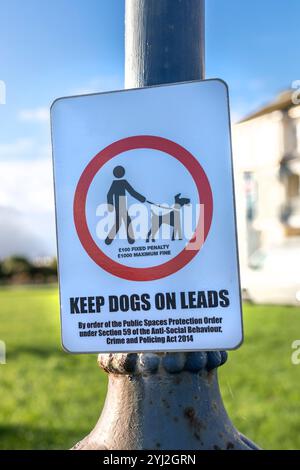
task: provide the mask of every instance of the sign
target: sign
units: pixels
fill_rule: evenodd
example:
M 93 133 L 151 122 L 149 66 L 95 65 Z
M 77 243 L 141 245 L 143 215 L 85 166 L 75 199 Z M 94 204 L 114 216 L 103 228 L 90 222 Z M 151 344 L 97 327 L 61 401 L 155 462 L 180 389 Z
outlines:
M 238 347 L 242 340 L 241 306 L 236 234 L 228 93 L 226 85 L 220 79 L 57 99 L 51 109 L 60 287 L 62 338 L 64 348 L 72 353 L 89 352 L 180 351 L 231 349 Z

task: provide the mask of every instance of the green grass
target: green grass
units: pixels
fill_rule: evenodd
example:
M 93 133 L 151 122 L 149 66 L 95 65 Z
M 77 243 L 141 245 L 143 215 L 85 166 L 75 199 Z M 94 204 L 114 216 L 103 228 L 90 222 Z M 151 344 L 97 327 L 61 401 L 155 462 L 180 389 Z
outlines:
M 300 309 L 295 307 L 269 306 L 255 306 L 245 305 L 244 310 L 244 320 L 245 338 L 243 346 L 239 350 L 230 353 L 228 363 L 221 369 L 219 374 L 223 399 L 229 415 L 237 428 L 265 449 L 300 449 L 300 366 L 293 365 L 291 361 L 292 350 L 291 345 L 295 339 L 300 339 Z
M 57 290 L 52 288 L 46 289 L 17 289 L 0 291 L 0 338 L 6 342 L 7 352 L 7 365 L 0 365 L 0 449 L 49 449 L 68 448 L 89 432 L 96 421 L 104 401 L 106 386 L 106 376 L 97 366 L 95 355 L 68 355 L 61 350 L 60 341 L 58 298 Z
M 59 326 L 58 297 L 56 288 L 0 289 L 0 338 L 7 344 L 7 365 L 0 365 L 0 449 L 51 449 L 68 448 L 89 432 L 97 420 L 105 397 L 106 375 L 97 368 L 95 355 L 70 356 L 61 351 Z M 239 350 L 230 353 L 228 363 L 220 369 L 219 375 L 224 402 L 230 416 L 238 429 L 266 449 L 300 449 L 300 366 L 291 365 L 291 343 L 296 339 L 300 339 L 300 309 L 285 307 L 246 306 L 244 310 L 245 343 Z

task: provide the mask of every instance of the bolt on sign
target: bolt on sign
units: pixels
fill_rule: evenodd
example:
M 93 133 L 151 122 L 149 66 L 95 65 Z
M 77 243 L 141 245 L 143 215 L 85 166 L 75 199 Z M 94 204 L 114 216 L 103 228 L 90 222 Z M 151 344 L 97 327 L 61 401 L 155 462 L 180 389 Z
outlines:
M 243 340 L 231 149 L 228 89 L 220 79 L 57 99 L 51 110 L 59 266 L 62 342 L 65 349 L 71 353 L 92 352 L 179 351 L 231 349 L 238 347 Z

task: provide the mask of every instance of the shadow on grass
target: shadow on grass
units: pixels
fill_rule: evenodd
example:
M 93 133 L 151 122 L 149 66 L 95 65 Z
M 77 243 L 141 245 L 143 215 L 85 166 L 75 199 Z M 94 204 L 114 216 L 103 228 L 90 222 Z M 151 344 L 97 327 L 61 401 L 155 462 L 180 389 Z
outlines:
M 75 358 L 80 356 L 79 355 L 73 354 L 64 351 L 62 347 L 60 348 L 56 346 L 46 348 L 44 347 L 24 346 L 20 345 L 22 346 L 8 348 L 7 355 L 9 359 L 15 359 L 21 357 L 25 355 L 31 355 L 42 359 L 46 359 L 50 357 L 56 357 L 62 359 L 68 358 L 69 361 L 73 360 L 77 362 Z M 97 361 L 97 354 L 96 353 L 92 354 L 84 354 L 80 355 L 82 357 L 89 357 L 96 365 Z
M 16 426 L 0 426 L 0 449 L 5 450 L 26 450 L 69 449 L 80 440 L 88 434 L 90 430 L 84 429 L 75 430 L 65 429 L 48 429 L 40 427 Z
M 98 354 L 96 353 L 79 354 L 74 354 L 66 352 L 63 348 L 55 345 L 52 347 L 36 347 L 28 345 L 20 345 L 20 346 L 8 348 L 7 354 L 8 354 L 10 358 L 16 358 L 25 354 L 36 356 L 42 358 L 47 358 L 51 356 L 59 356 L 60 358 L 64 358 L 68 357 L 70 359 L 75 358 L 80 356 L 83 357 L 88 357 L 96 362 Z
M 8 351 L 10 359 L 11 358 L 16 358 L 25 354 L 33 355 L 42 358 L 46 358 L 52 356 L 60 355 L 65 352 L 63 350 L 56 347 L 41 348 L 29 346 L 18 346 L 18 348 L 16 349 L 12 349 Z

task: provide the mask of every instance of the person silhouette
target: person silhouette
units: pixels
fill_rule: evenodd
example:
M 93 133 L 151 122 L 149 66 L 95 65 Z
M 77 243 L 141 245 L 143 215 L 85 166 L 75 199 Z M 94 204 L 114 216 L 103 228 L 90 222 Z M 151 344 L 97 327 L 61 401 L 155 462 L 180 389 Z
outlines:
M 121 227 L 122 223 L 125 225 L 127 234 L 128 243 L 133 244 L 135 241 L 133 230 L 131 224 L 131 219 L 128 213 L 126 195 L 128 193 L 134 198 L 143 203 L 146 201 L 146 198 L 132 188 L 126 179 L 123 179 L 126 170 L 121 166 L 114 167 L 113 174 L 116 178 L 112 183 L 107 195 L 107 200 L 109 211 L 115 210 L 115 223 L 104 242 L 108 245 L 112 243 Z

